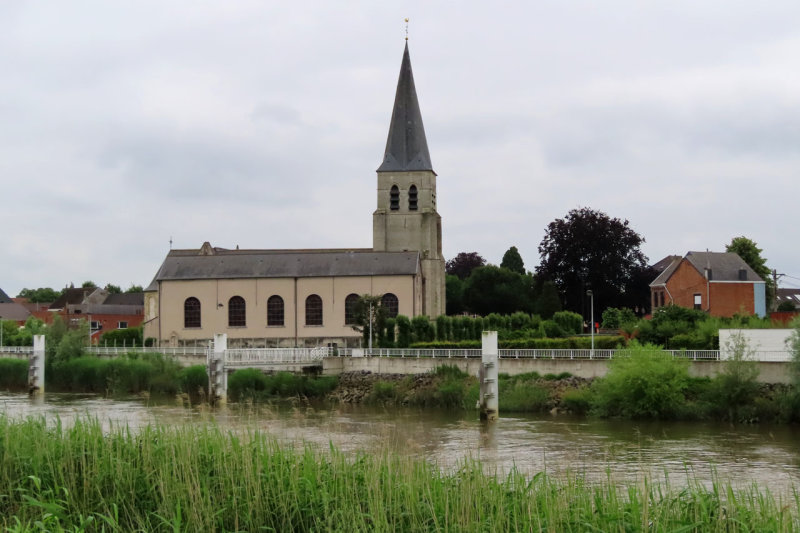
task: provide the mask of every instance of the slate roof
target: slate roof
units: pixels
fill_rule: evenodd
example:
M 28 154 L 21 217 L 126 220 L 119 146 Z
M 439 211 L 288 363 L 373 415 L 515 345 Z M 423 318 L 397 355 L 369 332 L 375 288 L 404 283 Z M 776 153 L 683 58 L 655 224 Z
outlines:
M 20 321 L 25 321 L 31 313 L 23 306 L 13 302 L 8 303 L 4 302 L 0 303 L 0 318 L 7 320 Z
M 0 287 L 0 303 L 13 303 L 13 301 Z
M 119 305 L 144 306 L 144 292 L 134 292 L 132 293 L 125 293 L 109 294 L 105 300 L 104 300 L 102 305 Z
M 419 252 L 375 252 L 370 249 L 346 250 L 232 250 L 215 249 L 212 255 L 200 255 L 200 250 L 174 250 L 170 251 L 152 282 L 145 290 L 150 291 L 157 290 L 157 282 L 168 280 L 232 279 L 354 276 L 417 275 L 419 268 Z
M 415 87 L 407 43 L 406 44 L 400 70 L 392 116 L 383 161 L 377 171 L 381 172 L 402 171 L 433 171 L 425 133 Z
M 777 288 L 777 303 L 779 304 L 785 301 L 789 301 L 795 304 L 796 308 L 800 308 L 800 289 L 796 288 Z
M 760 283 L 764 282 L 747 263 L 734 253 L 726 252 L 722 253 L 716 252 L 703 252 L 689 251 L 685 257 L 674 261 L 649 285 L 656 286 L 665 284 L 685 258 L 701 275 L 705 273 L 706 268 L 710 268 L 712 272 L 711 282 L 728 281 Z M 738 272 L 743 269 L 747 275 L 745 280 L 740 279 Z

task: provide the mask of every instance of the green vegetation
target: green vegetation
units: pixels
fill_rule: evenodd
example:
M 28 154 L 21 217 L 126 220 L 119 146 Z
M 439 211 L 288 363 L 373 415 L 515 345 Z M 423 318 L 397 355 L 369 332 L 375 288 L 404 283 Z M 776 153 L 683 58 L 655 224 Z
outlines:
M 499 393 L 498 402 L 500 412 L 537 412 L 547 410 L 551 392 L 540 384 L 542 377 L 535 373 L 512 376 L 505 374 L 498 375 L 498 389 Z
M 142 325 L 137 327 L 133 327 L 108 331 L 102 334 L 100 340 L 100 344 L 111 346 L 143 346 L 143 329 Z
M 366 402 L 376 404 L 391 406 L 432 407 L 454 409 L 466 409 L 474 407 L 478 399 L 478 384 L 476 378 L 451 365 L 438 366 L 431 374 L 414 376 L 410 375 L 398 381 L 381 380 L 373 383 L 371 392 L 366 398 Z
M 260 432 L 237 435 L 212 427 L 148 426 L 135 433 L 121 428 L 106 434 L 98 421 L 77 421 L 74 427 L 49 426 L 41 419 L 14 422 L 0 416 L 0 488 L 0 528 L 9 531 L 461 531 L 689 531 L 718 532 L 741 531 L 799 531 L 800 495 L 776 496 L 754 485 L 741 491 L 718 479 L 708 488 L 690 478 L 685 488 L 645 481 L 623 485 L 610 481 L 592 483 L 578 476 L 550 477 L 543 473 L 528 477 L 515 470 L 503 477 L 485 474 L 482 463 L 468 460 L 453 472 L 444 472 L 427 461 L 387 453 L 346 455 L 334 449 L 324 453 L 308 448 L 293 451 Z
M 654 346 L 634 344 L 631 348 L 617 353 L 609 363 L 609 371 L 606 377 L 595 382 L 593 388 L 592 411 L 600 416 L 619 416 L 629 418 L 649 418 L 662 419 L 679 418 L 684 400 L 684 392 L 689 386 L 688 361 L 675 358 Z
M 47 362 L 46 374 L 47 378 L 46 389 L 55 391 L 99 393 L 108 395 L 147 392 L 161 394 L 174 394 L 181 391 L 182 376 L 184 371 L 175 361 L 158 353 L 131 353 L 126 356 L 108 359 L 91 356 L 83 356 L 67 359 L 59 359 Z
M 27 388 L 28 378 L 28 361 L 19 359 L 10 359 L 0 358 L 0 389 L 11 390 L 23 390 Z
M 334 376 L 316 376 L 300 375 L 287 372 L 280 372 L 273 374 L 266 374 L 256 369 L 243 369 L 233 372 L 228 379 L 228 396 L 231 401 L 256 400 L 267 400 L 282 397 L 321 397 L 327 394 L 335 388 L 338 382 L 338 378 Z

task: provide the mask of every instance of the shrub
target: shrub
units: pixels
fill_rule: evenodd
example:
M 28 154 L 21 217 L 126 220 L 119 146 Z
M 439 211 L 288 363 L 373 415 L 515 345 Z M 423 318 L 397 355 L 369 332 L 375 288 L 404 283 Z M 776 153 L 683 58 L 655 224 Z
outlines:
M 541 322 L 540 327 L 544 337 L 551 338 L 557 338 L 565 336 L 565 332 L 558 323 L 553 320 L 545 320 Z
M 718 417 L 734 422 L 752 420 L 752 413 L 745 413 L 753 407 L 759 386 L 757 379 L 759 372 L 757 364 L 753 359 L 754 350 L 750 348 L 744 336 L 740 334 L 734 334 L 727 343 L 726 350 L 731 354 L 730 358 L 722 363 L 722 370 L 712 382 L 709 392 L 711 402 Z
M 179 375 L 179 380 L 182 391 L 191 395 L 195 395 L 202 396 L 207 389 L 209 384 L 209 379 L 205 365 L 193 365 L 182 369 Z
M 517 380 L 511 380 L 499 386 L 499 408 L 501 412 L 505 411 L 512 412 L 533 412 L 545 410 L 547 409 L 550 397 L 549 391 L 541 386 L 532 381 L 516 379 Z
M 241 369 L 232 373 L 228 378 L 228 397 L 234 402 L 243 400 L 248 398 L 252 399 L 264 393 L 267 389 L 267 380 L 265 375 L 260 371 L 256 369 Z
M 595 381 L 592 388 L 594 394 L 592 408 L 597 415 L 607 417 L 619 416 L 629 418 L 648 418 L 665 419 L 674 418 L 682 411 L 685 401 L 684 392 L 687 388 L 689 381 L 688 368 L 689 362 L 672 356 L 655 346 L 634 343 L 631 347 L 616 354 L 609 364 L 609 371 L 606 377 Z
M 561 400 L 562 407 L 576 414 L 584 414 L 590 411 L 593 398 L 593 394 L 591 389 L 587 387 L 568 390 L 563 393 Z
M 408 348 L 412 341 L 411 328 L 411 322 L 408 317 L 399 314 L 396 318 L 397 329 L 398 331 L 397 347 L 404 348 Z
M 631 309 L 625 308 L 620 309 L 611 307 L 605 310 L 602 314 L 602 327 L 608 329 L 619 329 L 626 325 L 632 324 L 637 321 L 637 317 Z
M 378 381 L 373 384 L 372 389 L 367 399 L 371 402 L 385 403 L 386 402 L 394 402 L 397 398 L 397 386 L 394 382 L 382 381 Z
M 560 311 L 553 314 L 553 321 L 557 323 L 566 335 L 577 335 L 583 333 L 583 320 L 580 314 L 569 311 Z

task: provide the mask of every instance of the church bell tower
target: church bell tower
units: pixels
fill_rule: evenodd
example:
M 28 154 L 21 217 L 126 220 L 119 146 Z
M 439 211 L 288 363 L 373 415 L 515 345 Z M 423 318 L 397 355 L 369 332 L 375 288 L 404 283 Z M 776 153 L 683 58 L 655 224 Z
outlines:
M 436 174 L 433 170 L 415 88 L 408 47 L 406 43 L 401 66 L 392 116 L 383 161 L 377 171 L 377 208 L 373 215 L 373 250 L 378 251 L 419 251 L 421 260 L 423 287 L 423 314 L 433 318 L 445 313 L 445 262 L 442 254 L 441 233 L 441 218 L 437 211 Z

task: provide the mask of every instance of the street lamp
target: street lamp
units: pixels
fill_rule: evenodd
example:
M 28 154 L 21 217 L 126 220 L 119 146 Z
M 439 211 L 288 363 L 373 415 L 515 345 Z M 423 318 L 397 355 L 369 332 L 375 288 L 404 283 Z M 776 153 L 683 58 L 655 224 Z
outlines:
M 594 331 L 593 298 L 593 294 L 592 290 L 587 290 L 586 295 L 590 297 L 590 310 L 591 308 L 590 317 L 591 339 L 591 347 L 590 358 L 593 359 L 594 353 Z

